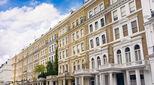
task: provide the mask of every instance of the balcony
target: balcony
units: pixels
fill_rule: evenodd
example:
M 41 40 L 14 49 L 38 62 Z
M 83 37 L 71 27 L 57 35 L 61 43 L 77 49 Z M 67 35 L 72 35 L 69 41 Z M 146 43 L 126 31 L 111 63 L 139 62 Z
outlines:
M 75 71 L 74 74 L 75 76 L 79 75 L 90 76 L 93 74 L 97 73 L 97 71 L 93 69 L 80 69 L 82 70 Z
M 129 69 L 139 68 L 143 68 L 147 66 L 149 63 L 149 61 L 143 60 L 139 61 L 136 61 L 128 63 L 118 64 L 109 64 L 98 66 L 100 67 L 96 70 L 101 71 L 119 71 Z

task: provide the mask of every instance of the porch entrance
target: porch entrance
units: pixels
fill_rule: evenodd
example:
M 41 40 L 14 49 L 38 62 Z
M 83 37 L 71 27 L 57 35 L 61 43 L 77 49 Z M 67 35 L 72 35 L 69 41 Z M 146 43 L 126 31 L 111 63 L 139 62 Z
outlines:
M 117 85 L 124 85 L 124 74 L 123 73 L 119 73 L 117 74 L 116 75 L 117 81 Z

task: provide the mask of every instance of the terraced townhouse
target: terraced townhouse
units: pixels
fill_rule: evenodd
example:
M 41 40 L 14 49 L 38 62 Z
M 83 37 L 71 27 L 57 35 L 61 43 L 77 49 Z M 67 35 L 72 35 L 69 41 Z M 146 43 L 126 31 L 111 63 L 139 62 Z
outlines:
M 12 77 L 13 81 L 30 80 L 28 81 L 32 82 L 31 85 L 43 85 L 42 82 L 32 81 L 32 76 L 35 76 L 37 79 L 38 74 L 34 73 L 34 67 L 39 64 L 44 64 L 45 66 L 47 61 L 54 61 L 55 50 L 56 44 L 56 40 L 58 40 L 58 68 L 59 68 L 57 76 L 48 76 L 46 79 L 46 85 L 152 85 L 151 70 L 149 66 L 149 61 L 145 30 L 143 25 L 147 20 L 148 15 L 150 15 L 150 4 L 153 4 L 153 2 L 149 3 L 149 1 L 141 0 L 85 0 L 83 5 L 76 11 L 71 13 L 71 15 L 62 21 L 48 32 L 38 39 L 36 41 L 13 58 L 14 64 L 12 65 L 14 68 L 14 76 Z

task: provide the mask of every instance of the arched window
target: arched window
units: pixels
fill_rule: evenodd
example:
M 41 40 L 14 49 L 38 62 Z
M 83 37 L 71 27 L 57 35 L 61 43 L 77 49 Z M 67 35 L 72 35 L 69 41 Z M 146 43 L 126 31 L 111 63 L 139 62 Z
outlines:
M 101 64 L 101 60 L 99 56 L 97 58 L 97 66 L 98 68 Z
M 103 63 L 106 64 L 107 64 L 108 60 L 107 62 L 107 56 L 105 54 L 103 57 Z
M 126 62 L 126 63 L 130 63 L 131 62 L 131 58 L 130 49 L 128 46 L 125 50 Z
M 118 50 L 117 53 L 117 60 L 118 64 L 122 64 L 122 59 L 121 54 L 121 50 Z
M 91 60 L 92 69 L 96 68 L 95 67 L 95 62 L 93 58 Z
M 136 61 L 140 61 L 141 59 L 141 55 L 140 46 L 139 45 L 135 45 L 134 49 L 135 53 L 135 57 Z

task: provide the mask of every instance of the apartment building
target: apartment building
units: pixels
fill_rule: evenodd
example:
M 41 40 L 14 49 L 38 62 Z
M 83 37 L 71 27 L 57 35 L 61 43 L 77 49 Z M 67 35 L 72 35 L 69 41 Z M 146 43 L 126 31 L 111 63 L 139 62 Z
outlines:
M 34 76 L 37 78 L 38 74 L 34 73 L 34 67 L 39 64 L 47 65 L 46 64 L 47 61 L 54 61 L 55 50 L 56 44 L 56 40 L 58 40 L 58 76 L 48 76 L 46 79 L 46 84 L 49 85 L 152 85 L 151 72 L 149 66 L 149 61 L 147 43 L 145 29 L 143 25 L 147 20 L 147 15 L 149 15 L 150 9 L 148 1 L 142 0 L 85 0 L 85 3 L 79 9 L 74 12 L 68 17 L 62 21 L 57 24 L 54 28 L 50 29 L 47 33 L 43 35 L 32 44 L 22 51 L 22 52 L 15 56 L 15 63 L 12 65 L 15 67 L 14 74 L 14 81 L 28 80 L 32 81 L 32 77 Z M 39 85 L 36 80 L 34 85 Z
M 12 63 L 11 60 L 7 60 L 5 63 L 0 66 L 0 85 L 8 85 L 12 82 L 11 79 L 11 75 L 14 74 L 10 71 L 12 71 L 11 66 Z
M 151 16 L 148 20 L 148 21 L 144 23 L 146 34 L 147 39 L 146 37 L 147 40 L 147 44 L 148 52 L 150 63 L 152 75 L 152 85 L 154 85 L 154 72 L 153 74 L 154 68 L 153 69 L 154 62 L 153 64 L 154 58 L 154 40 L 153 42 L 154 38 L 154 22 L 153 24 L 154 20 L 154 13 L 151 9 Z

